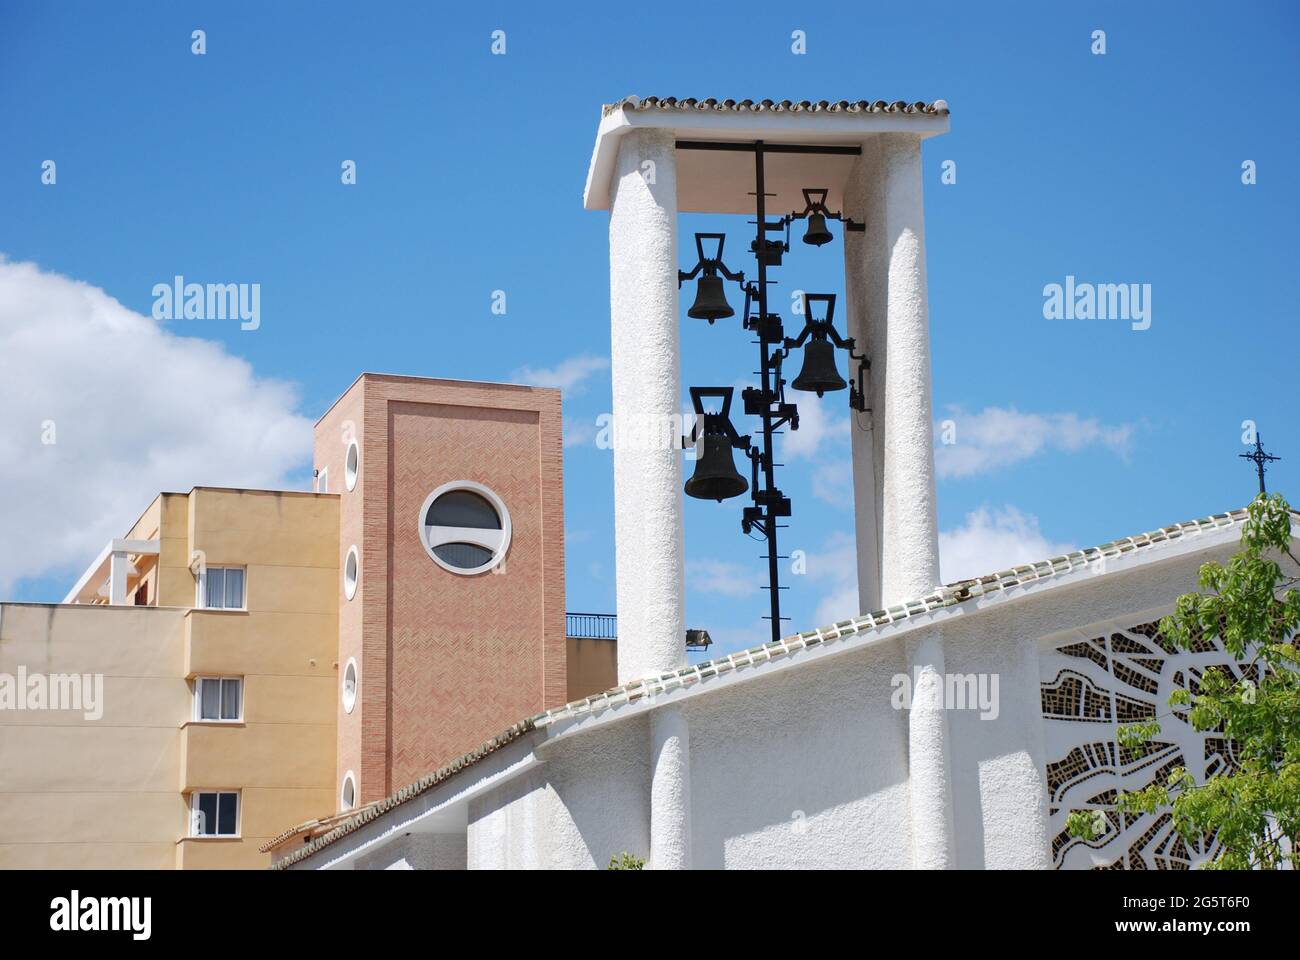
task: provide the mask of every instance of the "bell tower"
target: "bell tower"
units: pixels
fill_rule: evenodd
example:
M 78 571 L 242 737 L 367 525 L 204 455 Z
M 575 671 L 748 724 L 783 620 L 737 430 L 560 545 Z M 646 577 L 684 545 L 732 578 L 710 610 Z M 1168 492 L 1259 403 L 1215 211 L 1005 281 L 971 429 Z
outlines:
M 681 453 L 673 431 L 629 428 L 673 420 L 681 408 L 677 214 L 691 212 L 758 216 L 760 238 L 768 228 L 766 211 L 800 210 L 812 191 L 822 201 L 817 210 L 839 209 L 863 228 L 844 237 L 847 332 L 870 361 L 859 398 L 852 461 L 860 607 L 864 613 L 929 593 L 939 582 L 920 141 L 948 131 L 947 103 L 687 100 L 630 97 L 604 107 L 584 192 L 585 208 L 610 211 L 611 316 L 619 681 L 625 682 L 678 669 L 685 663 Z M 651 725 L 651 865 L 690 866 L 688 729 L 679 707 L 667 703 L 653 711 Z M 912 711 L 914 762 L 926 778 L 913 784 L 914 810 L 932 808 L 946 790 L 946 730 L 943 717 Z M 918 861 L 941 866 L 947 856 L 949 829 L 931 830 L 919 819 Z M 692 316 L 727 316 L 712 287 L 701 287 Z M 942 649 L 911 652 L 928 674 L 942 673 Z M 660 443 L 620 444 L 620 436 L 659 437 Z M 826 229 L 824 215 L 808 224 L 816 243 Z M 814 353 L 824 361 L 829 344 L 814 336 Z
M 852 453 L 860 603 L 864 612 L 924 594 L 939 582 L 920 141 L 947 131 L 949 119 L 945 101 L 926 103 L 679 100 L 631 97 L 604 107 L 584 194 L 585 208 L 610 211 L 612 369 L 615 422 L 672 417 L 680 410 L 677 213 L 686 212 L 755 215 L 755 149 L 762 144 L 761 173 L 767 211 L 803 208 L 809 187 L 823 188 L 822 207 L 840 210 L 864 229 L 844 232 L 846 304 L 841 311 L 847 331 L 870 360 Z M 621 681 L 674 669 L 683 663 L 681 456 L 673 445 L 616 445 L 614 451 Z M 827 229 L 820 214 L 809 230 Z

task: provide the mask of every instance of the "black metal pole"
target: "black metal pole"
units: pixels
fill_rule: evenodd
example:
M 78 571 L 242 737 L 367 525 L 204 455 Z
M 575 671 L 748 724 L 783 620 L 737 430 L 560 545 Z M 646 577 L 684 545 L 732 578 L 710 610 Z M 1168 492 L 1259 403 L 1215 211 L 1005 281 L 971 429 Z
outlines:
M 755 173 L 757 218 L 755 251 L 758 263 L 758 281 L 759 337 L 761 361 L 761 385 L 764 401 L 762 417 L 764 493 L 771 494 L 775 489 L 774 479 L 772 390 L 768 339 L 765 335 L 768 312 L 766 246 L 767 232 L 764 164 L 764 143 L 758 140 L 755 144 Z M 764 511 L 764 526 L 768 549 L 771 634 L 773 642 L 781 639 L 781 626 L 779 584 L 779 564 L 777 544 L 777 520 L 774 500 L 770 495 L 759 501 L 759 491 L 755 490 L 754 499 Z

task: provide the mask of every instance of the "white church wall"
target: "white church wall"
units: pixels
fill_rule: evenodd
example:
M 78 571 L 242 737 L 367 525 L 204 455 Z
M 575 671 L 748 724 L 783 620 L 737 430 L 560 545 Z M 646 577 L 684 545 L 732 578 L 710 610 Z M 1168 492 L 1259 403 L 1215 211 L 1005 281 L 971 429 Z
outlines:
M 686 702 L 691 732 L 691 769 L 694 867 L 700 868 L 876 868 L 909 866 L 906 714 L 890 706 L 890 678 L 904 670 L 900 644 L 888 642 L 826 662 L 789 670 Z
M 467 865 L 466 835 L 462 833 L 448 834 L 412 833 L 395 840 L 357 858 L 354 869 L 367 870 L 464 870 Z
M 680 702 L 689 726 L 692 865 L 697 868 L 912 867 L 907 712 L 896 707 L 895 679 L 908 671 L 904 643 L 941 632 L 947 677 L 971 678 L 988 694 L 996 676 L 995 711 L 948 704 L 949 790 L 954 822 L 951 863 L 959 868 L 1045 868 L 1050 866 L 1039 656 L 1041 638 L 1064 629 L 1113 617 L 1123 619 L 1193 588 L 1197 567 L 1211 555 L 1226 557 L 1233 548 L 1224 547 L 1024 596 L 1007 594 L 977 610 L 930 625 L 918 625 L 896 640 L 873 644 L 821 663 L 792 667 Z M 544 765 L 472 803 L 468 860 L 471 867 L 604 867 L 614 853 L 649 854 L 649 720 L 644 714 L 563 737 L 542 747 Z
M 994 607 L 970 618 L 959 618 L 944 625 L 946 665 L 950 688 L 964 680 L 967 700 L 963 708 L 948 710 L 951 802 L 954 816 L 953 865 L 958 868 L 1043 868 L 1047 865 L 1038 674 L 1034 629 L 1026 623 L 1026 608 L 1047 598 L 1037 598 L 1025 604 Z M 995 696 L 970 703 L 972 685 L 975 690 Z
M 1108 575 L 1082 573 L 1052 584 L 1008 588 L 978 601 L 912 618 L 888 639 L 861 637 L 768 667 L 729 674 L 718 683 L 611 708 L 519 741 L 482 762 L 483 792 L 469 796 L 465 864 L 471 868 L 603 868 L 616 853 L 650 854 L 652 713 L 670 707 L 685 718 L 689 735 L 689 802 L 691 865 L 698 868 L 915 867 L 912 777 L 920 774 L 908 757 L 909 716 L 894 692 L 907 667 L 910 644 L 942 636 L 944 673 L 987 698 L 943 709 L 949 751 L 944 775 L 954 826 L 949 864 L 963 868 L 1045 868 L 1053 865 L 1046 769 L 1071 747 L 1043 716 L 1044 673 L 1069 636 L 1128 629 L 1168 609 L 1179 594 L 1195 589 L 1198 567 L 1209 559 L 1225 560 L 1237 549 L 1235 538 L 1210 541 L 1180 540 L 1158 561 L 1144 554 L 1112 563 Z M 386 852 L 368 851 L 361 866 L 422 868 L 450 857 L 395 838 L 385 841 Z M 487 778 L 524 763 L 514 778 L 489 784 Z M 1108 728 L 1080 734 L 1095 741 L 1114 733 Z M 1088 865 L 1093 861 L 1074 856 L 1065 866 Z M 344 843 L 360 843 L 377 824 Z
M 577 734 L 544 747 L 544 763 L 531 774 L 507 783 L 470 803 L 468 833 L 468 866 L 472 869 L 554 868 L 558 869 L 605 868 L 614 855 L 625 852 L 644 857 L 649 851 L 649 726 L 647 717 L 642 716 Z

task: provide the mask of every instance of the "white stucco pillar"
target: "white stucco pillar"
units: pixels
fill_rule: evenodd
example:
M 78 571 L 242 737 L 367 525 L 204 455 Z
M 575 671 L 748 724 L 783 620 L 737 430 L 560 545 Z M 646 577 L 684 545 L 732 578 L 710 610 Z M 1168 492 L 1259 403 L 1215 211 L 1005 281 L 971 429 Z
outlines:
M 846 233 L 845 252 L 848 331 L 865 348 L 872 362 L 867 389 L 871 414 L 857 414 L 852 441 L 860 604 L 863 613 L 928 594 L 940 582 L 934 470 L 931 385 L 920 144 L 915 135 L 887 134 L 867 139 L 847 185 L 844 211 L 867 227 L 863 234 Z M 913 862 L 917 868 L 941 869 L 953 865 L 953 814 L 951 802 L 948 718 L 943 703 L 945 666 L 942 633 L 935 628 L 908 646 L 906 653 L 913 694 L 908 717 L 910 818 Z
M 928 594 L 940 582 L 934 466 L 928 308 L 920 140 L 914 136 L 890 133 L 879 140 L 879 161 L 886 289 L 883 388 L 883 442 L 880 498 L 882 607 Z M 945 657 L 941 630 L 931 629 L 910 645 L 909 660 L 913 684 L 913 700 L 909 716 L 909 793 L 914 867 L 922 869 L 945 869 L 953 864 L 948 718 L 944 703 Z
M 675 670 L 685 664 L 684 581 L 677 268 L 676 148 L 671 131 L 644 129 L 628 132 L 621 141 L 612 189 L 610 229 L 616 564 L 618 631 L 618 676 L 621 683 Z M 667 705 L 652 712 L 650 724 L 650 867 L 658 869 L 690 868 L 689 732 L 682 709 Z
M 680 706 L 663 706 L 652 712 L 650 724 L 652 770 L 650 816 L 650 855 L 649 866 L 653 869 L 691 869 L 691 829 L 688 724 Z
M 886 134 L 879 139 L 879 164 L 885 276 L 886 292 L 884 350 L 873 355 L 873 365 L 883 358 L 883 370 L 875 371 L 883 389 L 882 405 L 875 410 L 876 450 L 881 453 L 880 500 L 880 561 L 882 606 L 888 606 L 925 595 L 940 582 L 934 466 L 928 305 L 925 257 L 920 139 L 914 135 Z
M 864 143 L 862 155 L 856 162 L 845 187 L 844 214 L 867 227 L 864 233 L 844 231 L 845 303 L 843 310 L 847 335 L 855 340 L 859 351 L 871 357 L 884 350 L 887 266 L 882 211 L 878 137 Z M 868 411 L 851 412 L 851 456 L 855 517 L 859 611 L 865 614 L 881 608 L 879 474 L 882 466 L 876 450 L 875 432 L 876 405 L 883 400 L 883 364 L 873 360 L 873 366 L 866 374 L 865 383 Z M 857 372 L 850 364 L 850 377 Z
M 677 669 L 685 663 L 684 597 L 677 270 L 676 149 L 672 132 L 641 128 L 622 137 L 612 188 L 610 215 L 611 329 L 614 435 L 614 481 L 618 639 L 618 675 L 620 683 Z
M 912 696 L 908 719 L 909 765 L 909 803 L 913 867 L 917 869 L 946 869 L 953 866 L 953 813 L 951 801 L 950 766 L 947 714 L 944 703 L 945 661 L 942 634 L 937 628 L 932 628 L 910 643 L 908 649 Z
M 866 225 L 865 233 L 845 232 L 846 330 L 871 359 L 866 389 L 870 413 L 854 413 L 852 448 L 860 610 L 865 613 L 922 596 L 939 583 L 937 521 L 935 497 L 929 337 L 919 137 L 903 134 L 883 134 L 866 140 L 846 186 L 845 214 Z

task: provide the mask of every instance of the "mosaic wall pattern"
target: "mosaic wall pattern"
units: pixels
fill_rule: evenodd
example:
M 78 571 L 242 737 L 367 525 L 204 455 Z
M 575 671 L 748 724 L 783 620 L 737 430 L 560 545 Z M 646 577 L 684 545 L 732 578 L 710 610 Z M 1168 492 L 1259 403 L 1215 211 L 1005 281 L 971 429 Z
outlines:
M 1041 696 L 1047 761 L 1046 776 L 1053 866 L 1059 869 L 1189 869 L 1209 857 L 1214 851 L 1212 836 L 1188 845 L 1174 831 L 1169 813 L 1129 817 L 1107 810 L 1108 830 L 1091 843 L 1067 834 L 1065 821 L 1072 810 L 1103 807 L 1114 802 L 1117 790 L 1131 791 L 1165 778 L 1176 766 L 1185 766 L 1200 781 L 1233 764 L 1230 742 L 1212 733 L 1197 733 L 1191 728 L 1185 709 L 1168 706 L 1169 694 L 1190 680 L 1194 690 L 1199 676 L 1209 667 L 1228 667 L 1237 678 L 1244 674 L 1214 640 L 1201 639 L 1188 651 L 1180 651 L 1160 634 L 1157 622 L 1122 628 L 1112 625 L 1095 637 L 1083 632 L 1040 653 Z M 1142 754 L 1119 746 L 1114 735 L 1118 725 L 1158 718 L 1163 732 Z

